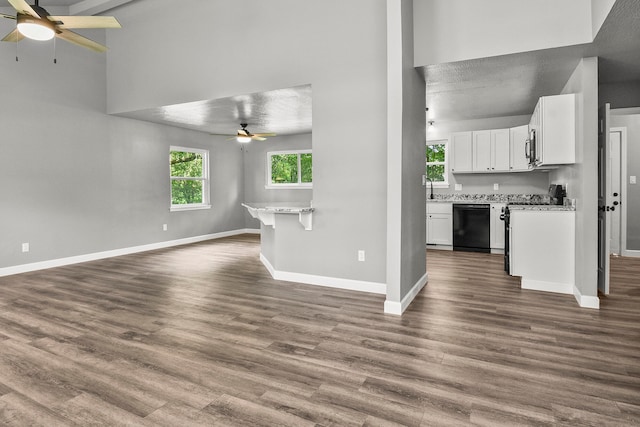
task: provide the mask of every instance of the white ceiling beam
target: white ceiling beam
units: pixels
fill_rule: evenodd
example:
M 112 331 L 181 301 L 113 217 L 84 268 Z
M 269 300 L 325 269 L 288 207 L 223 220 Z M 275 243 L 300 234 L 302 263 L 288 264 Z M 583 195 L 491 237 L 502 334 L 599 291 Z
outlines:
M 69 15 L 96 15 L 130 2 L 134 0 L 84 0 L 69 6 Z

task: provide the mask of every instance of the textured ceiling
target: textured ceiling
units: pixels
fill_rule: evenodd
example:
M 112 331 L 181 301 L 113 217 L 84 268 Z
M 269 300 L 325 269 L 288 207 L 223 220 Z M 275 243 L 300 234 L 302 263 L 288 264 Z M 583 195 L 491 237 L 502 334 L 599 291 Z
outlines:
M 239 128 L 240 123 L 247 123 L 249 130 L 253 133 L 266 133 L 273 132 L 279 135 L 310 133 L 312 125 L 311 109 L 312 105 L 312 92 L 310 84 L 302 86 L 212 100 L 206 100 L 147 109 L 119 114 L 125 117 L 192 129 L 213 134 L 234 135 Z
M 426 83 L 426 104 L 429 109 L 428 120 L 441 121 L 455 121 L 531 114 L 539 96 L 559 94 L 581 57 L 599 56 L 599 82 L 604 83 L 640 80 L 640 0 L 617 0 L 593 43 L 560 48 L 434 65 L 420 68 Z
M 428 119 L 438 121 L 456 121 L 531 114 L 539 96 L 559 93 L 575 68 L 584 51 L 584 47 L 575 47 L 532 52 L 433 65 L 422 68 L 426 84 L 426 104 L 429 109 Z

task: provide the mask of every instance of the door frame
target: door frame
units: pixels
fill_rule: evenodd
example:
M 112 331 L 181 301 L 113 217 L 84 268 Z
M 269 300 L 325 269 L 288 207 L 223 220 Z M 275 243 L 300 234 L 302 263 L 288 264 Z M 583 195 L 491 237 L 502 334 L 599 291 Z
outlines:
M 610 127 L 610 133 L 616 132 L 620 133 L 620 173 L 621 177 L 620 194 L 620 247 L 620 256 L 640 256 L 640 251 L 627 251 L 627 244 L 627 183 L 627 127 Z

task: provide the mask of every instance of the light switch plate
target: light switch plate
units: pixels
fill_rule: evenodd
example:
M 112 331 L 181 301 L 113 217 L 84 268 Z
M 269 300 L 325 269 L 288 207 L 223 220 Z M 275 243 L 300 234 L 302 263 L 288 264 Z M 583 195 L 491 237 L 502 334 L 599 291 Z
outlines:
M 495 190 L 499 190 L 499 185 L 498 183 L 494 183 L 493 185 L 493 189 Z
M 461 191 L 462 189 L 462 184 L 455 184 L 455 190 L 457 191 Z
M 629 181 L 630 184 L 635 184 L 637 183 L 636 178 L 636 176 L 630 176 Z

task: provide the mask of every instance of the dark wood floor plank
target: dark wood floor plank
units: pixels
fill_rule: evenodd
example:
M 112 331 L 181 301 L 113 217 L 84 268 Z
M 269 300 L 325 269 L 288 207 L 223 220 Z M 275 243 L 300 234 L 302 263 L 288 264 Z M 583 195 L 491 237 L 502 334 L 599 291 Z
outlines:
M 522 290 L 518 278 L 504 274 L 501 255 L 439 251 L 427 252 L 429 281 L 402 317 L 383 314 L 384 296 L 273 280 L 259 261 L 259 236 L 244 235 L 0 278 L 0 424 L 15 425 L 253 426 L 258 425 L 376 426 L 539 425 L 640 425 L 640 259 L 612 257 L 611 296 L 601 296 L 601 310 L 580 309 L 573 296 Z

